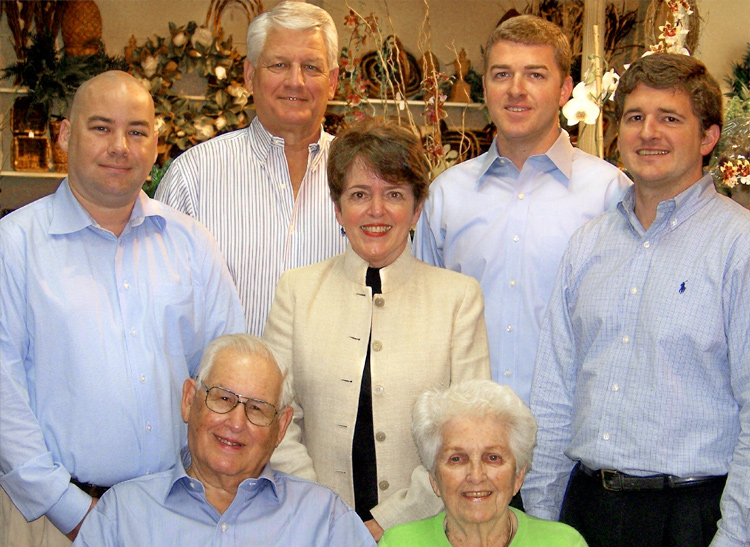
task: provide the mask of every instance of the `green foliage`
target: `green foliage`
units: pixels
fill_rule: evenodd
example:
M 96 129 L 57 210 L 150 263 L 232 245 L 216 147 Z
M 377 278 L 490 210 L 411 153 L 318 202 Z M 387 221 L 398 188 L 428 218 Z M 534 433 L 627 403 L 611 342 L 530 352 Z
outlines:
M 156 190 L 161 180 L 167 171 L 172 162 L 172 159 L 168 159 L 161 167 L 158 163 L 153 164 L 150 174 L 150 179 L 144 183 L 143 188 L 144 192 L 150 197 L 153 198 Z
M 745 55 L 742 61 L 732 63 L 731 74 L 725 77 L 725 82 L 730 86 L 730 92 L 725 95 L 728 97 L 738 97 L 747 101 L 748 95 L 748 89 L 750 86 L 750 43 L 748 43 Z

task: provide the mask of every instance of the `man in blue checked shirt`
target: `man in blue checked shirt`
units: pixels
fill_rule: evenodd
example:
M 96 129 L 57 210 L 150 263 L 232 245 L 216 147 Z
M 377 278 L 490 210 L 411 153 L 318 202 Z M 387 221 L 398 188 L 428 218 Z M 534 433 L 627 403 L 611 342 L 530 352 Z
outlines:
M 210 344 L 203 355 L 196 378 L 185 380 L 181 406 L 183 420 L 188 424 L 188 447 L 173 469 L 118 484 L 108 491 L 86 519 L 74 546 L 113 547 L 180 545 L 185 546 L 256 545 L 266 547 L 375 547 L 372 536 L 355 512 L 330 490 L 322 485 L 272 470 L 268 462 L 275 448 L 281 441 L 292 418 L 292 384 L 287 369 L 282 369 L 264 342 L 250 335 L 239 334 L 220 337 Z
M 154 106 L 150 95 L 131 74 L 110 71 L 85 82 L 75 95 L 68 120 L 63 121 L 59 143 L 68 154 L 69 173 L 56 192 L 0 219 L 0 488 L 0 546 L 69 546 L 88 512 L 106 488 L 120 481 L 172 467 L 186 438 L 178 407 L 182 382 L 195 373 L 204 348 L 218 335 L 245 331 L 242 310 L 229 273 L 211 235 L 197 221 L 147 197 L 141 188 L 156 157 L 157 136 L 154 130 Z
M 535 516 L 560 520 L 578 528 L 591 546 L 737 546 L 750 544 L 750 233 L 750 213 L 715 190 L 711 175 L 703 175 L 703 163 L 718 141 L 722 123 L 722 100 L 719 86 L 700 62 L 688 56 L 660 53 L 638 59 L 623 75 L 616 93 L 616 114 L 619 121 L 619 151 L 635 183 L 615 210 L 589 222 L 573 236 L 561 264 L 541 335 L 530 404 L 540 426 L 533 468 L 524 484 L 523 495 L 527 511 Z

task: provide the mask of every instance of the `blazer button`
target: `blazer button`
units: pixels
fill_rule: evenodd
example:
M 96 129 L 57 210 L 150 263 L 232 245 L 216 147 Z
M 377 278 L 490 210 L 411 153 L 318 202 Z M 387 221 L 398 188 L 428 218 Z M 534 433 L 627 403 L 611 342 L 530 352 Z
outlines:
M 389 487 L 390 486 L 388 481 L 384 480 L 379 483 L 380 490 L 387 490 Z
M 374 298 L 374 303 L 376 307 L 383 307 L 385 303 L 385 301 L 383 297 L 382 296 L 378 296 Z
M 377 352 L 382 350 L 382 342 L 378 340 L 376 340 L 372 342 L 372 349 Z
M 384 441 L 386 439 L 386 435 L 384 432 L 380 431 L 378 431 L 375 436 L 375 439 L 380 442 Z

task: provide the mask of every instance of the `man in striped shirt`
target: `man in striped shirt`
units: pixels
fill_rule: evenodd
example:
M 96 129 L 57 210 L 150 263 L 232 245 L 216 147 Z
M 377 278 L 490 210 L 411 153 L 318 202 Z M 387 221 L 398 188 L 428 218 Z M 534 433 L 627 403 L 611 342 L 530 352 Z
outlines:
M 156 192 L 156 198 L 200 220 L 215 236 L 236 284 L 244 310 L 248 332 L 260 336 L 272 302 L 275 285 L 281 274 L 287 269 L 317 262 L 344 251 L 347 241 L 337 222 L 328 192 L 326 172 L 329 144 L 333 137 L 321 129 L 328 100 L 334 97 L 338 75 L 338 36 L 332 17 L 321 8 L 305 3 L 285 1 L 254 19 L 248 29 L 244 81 L 254 97 L 256 115 L 249 127 L 222 135 L 188 150 L 174 161 Z

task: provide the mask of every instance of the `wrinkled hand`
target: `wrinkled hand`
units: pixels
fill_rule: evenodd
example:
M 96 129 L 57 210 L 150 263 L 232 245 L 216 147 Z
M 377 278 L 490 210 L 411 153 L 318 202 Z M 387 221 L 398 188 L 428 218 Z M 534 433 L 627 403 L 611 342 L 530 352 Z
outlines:
M 92 498 L 92 501 L 88 511 L 84 517 L 74 529 L 65 535 L 71 541 L 75 541 L 76 538 L 80 530 L 82 524 L 86 517 L 91 511 L 96 503 L 98 502 L 99 498 Z
M 373 519 L 364 522 L 364 523 L 373 537 L 376 542 L 380 540 L 384 532 L 383 528 Z

